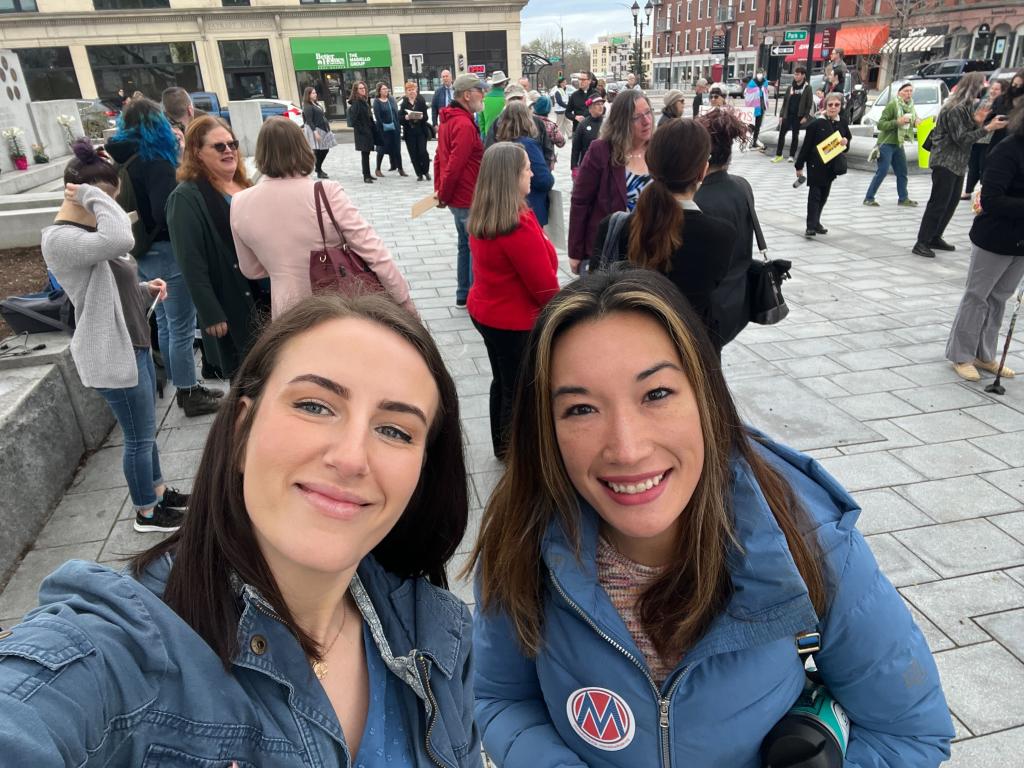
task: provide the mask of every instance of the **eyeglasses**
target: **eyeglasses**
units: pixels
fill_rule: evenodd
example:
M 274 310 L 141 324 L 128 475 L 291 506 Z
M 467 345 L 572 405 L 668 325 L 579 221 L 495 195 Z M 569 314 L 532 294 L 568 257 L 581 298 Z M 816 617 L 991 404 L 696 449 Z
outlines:
M 647 120 L 652 118 L 652 113 L 649 109 L 648 111 L 640 113 L 635 114 L 632 119 L 634 123 L 639 123 Z
M 714 94 L 710 94 L 710 98 L 713 99 L 725 99 L 724 95 L 716 93 L 712 93 Z
M 206 146 L 214 149 L 216 151 L 221 154 L 225 153 L 229 149 L 232 151 L 236 151 L 239 146 L 239 140 L 234 140 L 227 142 L 217 142 Z

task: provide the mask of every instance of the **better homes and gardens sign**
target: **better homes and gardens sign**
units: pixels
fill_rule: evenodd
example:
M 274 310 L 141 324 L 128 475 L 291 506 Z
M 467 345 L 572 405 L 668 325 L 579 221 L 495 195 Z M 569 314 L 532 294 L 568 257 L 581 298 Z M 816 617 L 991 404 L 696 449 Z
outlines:
M 294 64 L 296 71 L 309 70 L 326 70 L 376 68 L 387 68 L 391 66 L 391 56 L 387 35 L 367 35 L 361 36 L 307 38 L 295 38 L 290 41 Z

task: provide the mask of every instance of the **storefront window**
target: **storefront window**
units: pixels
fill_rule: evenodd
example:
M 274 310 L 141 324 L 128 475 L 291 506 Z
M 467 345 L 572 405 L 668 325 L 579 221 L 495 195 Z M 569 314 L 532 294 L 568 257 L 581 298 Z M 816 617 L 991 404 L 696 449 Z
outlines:
M 96 46 L 88 46 L 87 50 L 99 96 L 103 98 L 110 97 L 121 87 L 129 95 L 136 90 L 142 91 L 148 98 L 159 100 L 162 91 L 167 87 L 180 86 L 191 92 L 204 90 L 193 42 L 182 42 Z
M 366 82 L 371 93 L 378 82 L 384 82 L 393 90 L 390 67 L 392 62 L 390 47 L 387 35 L 366 35 L 361 36 L 306 38 L 292 38 L 290 42 L 300 95 L 307 85 L 316 88 L 321 102 L 327 111 L 329 118 L 342 118 L 346 115 L 348 95 L 354 83 L 361 80 Z
M 218 43 L 230 100 L 239 100 L 262 97 L 267 98 L 277 98 L 277 91 L 269 40 L 240 40 L 222 41 Z
M 476 66 L 483 65 L 489 77 L 496 69 L 508 73 L 507 42 L 506 32 L 504 30 L 494 31 L 466 32 L 467 58 L 467 64 Z
M 22 67 L 30 98 L 36 101 L 63 99 L 81 99 L 81 93 L 68 47 L 49 47 L 47 48 L 15 49 Z
M 0 13 L 23 12 L 34 12 L 38 10 L 35 0 L 0 0 Z
M 421 91 L 438 89 L 441 82 L 441 71 L 447 69 L 455 74 L 455 62 L 453 41 L 451 33 L 425 33 L 423 34 L 404 34 L 400 36 L 402 49 L 405 59 L 403 63 L 405 79 L 417 82 Z M 418 74 L 414 73 L 409 58 L 411 54 L 423 55 L 422 72 Z

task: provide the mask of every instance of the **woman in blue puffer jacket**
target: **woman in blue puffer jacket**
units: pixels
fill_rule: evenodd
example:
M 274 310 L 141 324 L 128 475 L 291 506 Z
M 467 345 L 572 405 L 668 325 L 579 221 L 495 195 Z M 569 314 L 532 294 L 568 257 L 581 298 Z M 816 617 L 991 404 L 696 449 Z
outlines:
M 489 504 L 475 555 L 478 603 L 474 632 L 476 717 L 488 755 L 503 768 L 658 766 L 757 768 L 762 740 L 793 705 L 804 687 L 805 672 L 796 641 L 818 640 L 821 647 L 814 657 L 825 684 L 852 721 L 844 766 L 934 767 L 948 757 L 953 728 L 933 659 L 921 632 L 854 526 L 859 511 L 850 496 L 812 460 L 742 427 L 709 342 L 697 319 L 667 278 L 647 270 L 590 275 L 565 288 L 542 310 L 530 338 L 511 432 L 507 468 Z

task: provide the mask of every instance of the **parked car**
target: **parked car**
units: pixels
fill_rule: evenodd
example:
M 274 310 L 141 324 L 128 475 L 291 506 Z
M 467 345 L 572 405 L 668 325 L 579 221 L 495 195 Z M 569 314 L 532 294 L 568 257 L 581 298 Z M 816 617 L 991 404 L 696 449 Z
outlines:
M 959 59 L 946 59 L 930 62 L 919 67 L 916 73 L 916 78 L 931 79 L 939 79 L 944 81 L 949 89 L 953 89 L 964 75 L 973 72 L 990 72 L 996 68 L 994 62 L 990 60 Z
M 881 91 L 863 118 L 863 124 L 872 126 L 874 135 L 878 134 L 877 124 L 886 106 L 892 97 L 894 88 L 898 89 L 904 82 L 911 82 L 913 86 L 913 100 L 917 114 L 920 119 L 937 118 L 942 105 L 949 95 L 950 91 L 945 82 L 939 79 L 912 79 L 908 81 L 898 80 Z
M 844 107 L 850 124 L 857 124 L 861 122 L 867 110 L 867 91 L 861 81 L 860 74 L 856 70 L 848 69 L 843 85 L 845 102 Z M 822 74 L 811 75 L 809 82 L 814 93 L 822 90 L 824 80 Z
M 262 117 L 264 121 L 273 116 L 284 116 L 301 126 L 303 123 L 301 111 L 297 106 L 286 100 L 270 99 L 256 97 L 250 100 L 258 103 L 261 109 Z M 224 119 L 230 123 L 230 115 L 226 104 L 221 103 L 217 94 L 212 92 L 194 92 L 190 94 L 195 109 Z
M 989 73 L 988 78 L 989 82 L 999 79 L 1009 82 L 1020 69 L 1016 67 L 1001 67 Z
M 738 79 L 733 78 L 725 82 L 716 82 L 711 84 L 710 87 L 719 87 L 725 92 L 728 97 L 733 98 L 742 98 L 745 82 Z
M 116 127 L 120 110 L 113 102 L 97 99 L 87 100 L 83 99 L 76 102 L 83 130 L 86 136 L 93 138 L 101 138 L 104 130 Z

